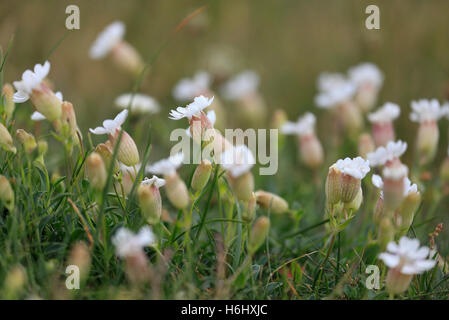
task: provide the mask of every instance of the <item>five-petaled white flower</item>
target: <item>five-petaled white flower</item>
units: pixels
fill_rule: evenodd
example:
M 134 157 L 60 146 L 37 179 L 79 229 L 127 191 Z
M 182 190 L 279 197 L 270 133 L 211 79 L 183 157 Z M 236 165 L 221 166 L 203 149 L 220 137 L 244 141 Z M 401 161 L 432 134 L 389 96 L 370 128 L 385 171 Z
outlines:
M 421 247 L 418 239 L 411 239 L 404 236 L 399 240 L 399 244 L 392 242 L 388 243 L 387 248 L 387 252 L 381 253 L 378 257 L 390 268 L 397 269 L 402 274 L 408 275 L 419 274 L 431 269 L 436 265 L 436 260 L 428 259 L 429 255 L 429 248 L 425 246 Z
M 105 57 L 122 39 L 125 33 L 125 26 L 123 22 L 119 21 L 115 21 L 106 27 L 98 36 L 92 45 L 89 52 L 89 56 L 93 59 L 99 59 Z
M 160 178 L 154 175 L 150 178 L 145 177 L 143 181 L 140 183 L 143 185 L 147 185 L 151 186 L 153 185 L 159 188 L 165 185 L 165 179 Z
M 128 110 L 124 109 L 126 110 L 121 111 L 113 120 L 108 119 L 104 121 L 103 122 L 103 127 L 98 127 L 94 129 L 89 129 L 91 133 L 98 135 L 108 134 L 113 136 L 116 132 L 116 131 L 121 129 L 121 125 L 125 122 L 126 119 L 128 114 Z
M 433 122 L 439 120 L 443 116 L 449 113 L 447 107 L 441 107 L 439 102 L 435 99 L 428 100 L 426 99 L 422 99 L 417 101 L 412 101 L 411 104 L 412 111 L 410 114 L 410 120 L 414 122 L 421 122 L 419 123 L 428 122 Z
M 227 82 L 222 86 L 220 91 L 225 99 L 230 100 L 238 100 L 256 92 L 258 88 L 260 80 L 259 75 L 255 72 L 250 70 L 246 70 L 234 76 Z
M 116 248 L 116 255 L 122 258 L 133 256 L 140 253 L 144 247 L 151 246 L 156 242 L 156 238 L 152 230 L 149 226 L 143 226 L 137 234 L 135 234 L 131 231 L 123 227 L 118 230 L 113 237 L 111 241 Z
M 22 75 L 22 81 L 14 81 L 13 84 L 17 91 L 14 93 L 13 100 L 16 103 L 21 103 L 26 102 L 29 98 L 33 90 L 39 87 L 42 82 L 48 74 L 50 70 L 50 62 L 46 61 L 43 65 L 37 63 L 34 67 L 34 71 L 26 70 Z
M 186 100 L 190 100 L 197 96 L 205 93 L 209 88 L 211 81 L 211 77 L 206 71 L 200 71 L 195 74 L 193 78 L 184 78 L 179 81 L 173 90 L 173 95 L 175 99 L 181 101 Z
M 387 147 L 381 146 L 373 152 L 367 154 L 367 157 L 370 162 L 370 166 L 381 166 L 390 161 L 401 156 L 405 152 L 407 148 L 407 143 L 400 140 L 396 141 L 397 142 L 389 141 L 386 146 Z
M 230 173 L 232 177 L 236 178 L 240 176 L 249 171 L 254 166 L 255 162 L 254 156 L 249 148 L 245 145 L 239 145 L 225 150 L 221 155 L 220 163 L 223 168 Z
M 137 94 L 130 93 L 121 95 L 115 99 L 115 104 L 118 108 L 125 109 L 129 107 L 132 112 L 143 113 L 156 113 L 160 111 L 160 107 L 157 101 L 153 98 L 147 95 L 143 94 Z
M 363 179 L 370 170 L 370 165 L 369 161 L 362 158 L 358 157 L 352 159 L 348 157 L 348 158 L 338 160 L 335 164 L 337 169 L 343 173 L 351 176 L 357 179 Z
M 185 107 L 177 107 L 176 110 L 171 110 L 169 118 L 175 120 L 179 120 L 183 118 L 188 118 L 189 120 L 194 116 L 198 116 L 201 111 L 211 105 L 214 99 L 214 97 L 213 97 L 209 99 L 207 97 L 200 95 L 202 96 L 196 97 L 195 97 L 193 102 L 189 104 Z
M 382 85 L 384 78 L 383 74 L 380 70 L 375 64 L 371 63 L 363 63 L 349 69 L 348 74 L 351 81 L 358 87 L 366 85 L 370 85 L 376 88 L 378 88 Z
M 416 184 L 412 184 L 409 178 L 407 177 L 405 178 L 404 179 L 404 195 L 405 197 L 412 193 L 418 193 L 418 188 Z M 384 184 L 382 177 L 376 174 L 373 174 L 372 178 L 372 182 L 373 184 L 376 188 L 381 189 L 381 197 L 383 197 L 383 191 L 382 191 Z
M 169 157 L 170 158 L 160 160 L 151 165 L 147 165 L 146 167 L 146 171 L 151 173 L 164 175 L 165 176 L 170 176 L 176 173 L 176 171 L 181 165 L 184 159 L 184 155 L 181 151 L 180 153 L 174 155 Z
M 36 121 L 41 121 L 46 119 L 46 117 L 44 115 L 37 111 L 34 111 L 32 115 L 31 116 L 31 120 Z M 56 97 L 62 102 L 63 101 L 63 97 L 62 93 L 58 91 L 58 92 L 55 93 Z
M 330 109 L 349 100 L 351 100 L 354 95 L 356 91 L 356 86 L 350 81 L 345 78 L 342 74 L 334 73 L 324 73 L 319 76 L 318 81 L 318 88 L 320 92 L 315 98 L 315 103 L 319 108 Z
M 368 120 L 373 123 L 383 123 L 390 122 L 397 118 L 400 114 L 400 108 L 397 104 L 389 102 L 387 102 L 380 108 L 376 111 L 372 113 L 368 114 Z
M 280 129 L 283 134 L 295 134 L 300 136 L 304 136 L 313 134 L 314 132 L 314 127 L 316 122 L 316 118 L 314 114 L 307 112 L 306 114 L 301 117 L 298 118 L 297 122 L 292 122 L 288 121 L 282 125 L 281 129 Z

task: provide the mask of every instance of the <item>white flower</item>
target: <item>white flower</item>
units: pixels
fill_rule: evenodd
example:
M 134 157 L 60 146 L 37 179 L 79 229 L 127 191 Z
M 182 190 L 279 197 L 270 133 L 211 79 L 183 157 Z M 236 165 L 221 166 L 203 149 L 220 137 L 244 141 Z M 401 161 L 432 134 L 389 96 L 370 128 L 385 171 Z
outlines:
M 300 136 L 309 135 L 314 133 L 314 127 L 316 122 L 316 118 L 314 114 L 307 112 L 305 115 L 299 118 L 298 119 L 296 123 L 288 121 L 284 124 L 283 124 L 281 128 L 281 132 L 284 134 L 296 134 Z
M 37 111 L 35 111 L 31 116 L 31 120 L 36 121 L 41 121 L 46 119 L 46 117 L 44 115 Z M 56 97 L 60 99 L 59 100 L 63 101 L 63 97 L 62 93 L 58 91 L 58 92 L 55 93 Z
M 424 99 L 416 101 L 412 101 L 411 104 L 412 111 L 410 115 L 410 120 L 414 122 L 426 122 L 430 121 L 430 122 L 439 120 L 443 116 L 448 113 L 446 107 L 440 107 L 440 103 L 435 99 L 430 100 Z
M 383 189 L 383 182 L 382 178 L 378 175 L 377 174 L 373 174 L 372 177 L 372 182 L 375 187 L 379 189 Z
M 44 64 L 45 65 L 37 64 L 34 67 L 34 71 L 26 70 L 22 75 L 22 81 L 14 81 L 13 84 L 17 91 L 14 93 L 13 100 L 16 103 L 21 103 L 26 102 L 29 98 L 30 94 L 32 93 L 33 89 L 37 88 L 46 77 L 50 70 L 50 64 L 47 60 Z
M 250 70 L 246 70 L 238 74 L 233 77 L 226 83 L 221 87 L 221 92 L 224 98 L 230 100 L 236 100 L 241 99 L 248 95 L 256 92 L 258 88 L 260 80 L 259 75 L 255 72 Z
M 240 176 L 249 171 L 254 166 L 255 162 L 254 156 L 249 148 L 245 145 L 240 145 L 225 150 L 221 155 L 220 163 L 223 168 L 227 171 L 229 171 L 232 177 L 236 178 Z
M 336 168 L 340 170 L 343 174 L 346 174 L 351 176 L 357 179 L 363 179 L 370 170 L 369 163 L 369 161 L 359 157 L 352 159 L 348 157 L 343 160 L 341 159 L 336 162 Z
M 399 164 L 401 165 L 396 165 L 389 167 L 385 167 L 382 171 L 382 173 L 383 177 L 391 180 L 395 180 L 397 181 L 401 179 L 404 179 L 408 174 L 409 170 L 407 166 L 403 164 Z
M 98 127 L 94 129 L 89 129 L 91 133 L 98 135 L 108 134 L 113 135 L 114 135 L 116 131 L 121 129 L 121 125 L 125 122 L 126 119 L 128 114 L 128 110 L 124 109 L 126 110 L 121 111 L 113 120 L 108 119 L 104 121 L 103 122 L 103 127 Z
M 416 184 L 411 184 L 410 178 L 406 177 L 404 179 L 404 195 L 405 197 L 412 193 L 418 193 L 418 189 Z M 372 177 L 372 182 L 375 187 L 379 189 L 383 189 L 384 182 L 380 176 L 376 174 L 375 173 Z M 381 192 L 381 197 L 382 195 L 382 190 Z
M 121 95 L 115 99 L 115 103 L 118 108 L 125 109 L 130 107 L 131 111 L 139 113 L 156 113 L 160 111 L 160 107 L 157 101 L 153 98 L 147 95 L 143 94 L 137 94 L 130 93 Z
M 390 122 L 397 118 L 400 114 L 400 107 L 396 104 L 390 102 L 386 102 L 381 108 L 376 111 L 372 113 L 368 114 L 368 120 L 373 123 L 381 123 Z
M 370 63 L 363 63 L 349 69 L 348 73 L 350 80 L 358 86 L 358 87 L 367 84 L 374 86 L 375 88 L 379 88 L 382 85 L 384 77 L 382 73 L 378 67 L 374 64 Z
M 216 119 L 216 114 L 214 110 L 210 110 L 212 111 L 208 111 L 206 115 L 213 127 L 214 123 L 215 125 Z M 187 136 L 191 137 L 190 126 L 186 129 Z
M 420 274 L 435 267 L 436 261 L 429 259 L 427 259 L 429 255 L 429 248 L 425 246 L 421 247 L 418 239 L 410 239 L 404 236 L 399 241 L 399 245 L 392 241 L 387 246 L 387 252 L 381 253 L 378 257 L 390 268 L 397 268 L 400 273 L 409 275 Z
M 209 88 L 211 81 L 210 75 L 206 72 L 200 71 L 195 74 L 193 78 L 184 78 L 179 81 L 173 90 L 173 95 L 175 99 L 181 101 L 186 100 L 190 100 L 199 95 L 207 91 Z
M 178 154 L 171 156 L 167 159 L 163 159 L 151 165 L 146 166 L 146 171 L 149 172 L 166 176 L 169 176 L 175 174 L 177 169 L 180 167 L 184 159 L 184 156 L 182 152 L 178 153 Z
M 121 228 L 116 232 L 111 241 L 116 248 L 116 253 L 118 257 L 124 258 L 135 255 L 141 252 L 144 247 L 153 245 L 156 241 L 156 237 L 149 226 L 143 226 L 137 234 L 135 234 L 131 231 L 126 228 Z
M 370 166 L 380 166 L 384 165 L 388 161 L 390 161 L 401 156 L 405 152 L 407 148 L 407 143 L 400 140 L 396 141 L 397 142 L 389 141 L 386 146 L 387 147 L 382 146 L 378 148 L 373 152 L 367 154 L 367 158 L 370 162 Z
M 121 41 L 125 33 L 125 26 L 123 22 L 119 21 L 115 21 L 106 27 L 98 36 L 92 45 L 89 52 L 89 56 L 93 59 L 99 59 L 104 57 L 113 49 L 115 45 Z
M 334 74 L 324 73 L 319 76 L 318 82 L 319 94 L 315 98 L 315 103 L 318 107 L 326 109 L 332 108 L 349 100 L 354 96 L 356 89 L 355 85 L 351 82 L 344 78 L 344 76 L 340 74 Z
M 158 188 L 159 188 L 165 185 L 165 179 L 158 178 L 158 177 L 154 175 L 152 176 L 154 177 L 150 178 L 145 177 L 143 181 L 140 183 L 143 185 L 147 185 L 151 186 L 154 185 Z
M 189 104 L 185 107 L 177 107 L 176 110 L 172 110 L 171 109 L 169 118 L 175 120 L 179 120 L 185 117 L 189 119 L 190 120 L 193 116 L 197 115 L 204 109 L 211 105 L 214 99 L 214 97 L 213 97 L 209 99 L 202 95 L 198 97 L 195 97 L 193 102 Z

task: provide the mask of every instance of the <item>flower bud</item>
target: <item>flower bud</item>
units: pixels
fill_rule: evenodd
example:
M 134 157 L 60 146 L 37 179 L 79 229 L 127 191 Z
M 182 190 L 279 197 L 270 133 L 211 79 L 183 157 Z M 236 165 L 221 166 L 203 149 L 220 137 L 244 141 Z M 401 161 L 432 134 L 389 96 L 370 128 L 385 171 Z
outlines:
M 421 202 L 421 196 L 419 192 L 410 192 L 405 198 L 399 210 L 399 219 L 398 223 L 400 231 L 400 236 L 405 235 L 409 229 L 413 221 L 414 216 Z
M 378 235 L 378 243 L 381 250 L 385 249 L 388 243 L 392 241 L 394 237 L 395 230 L 390 218 L 386 217 L 384 217 L 380 222 L 379 226 Z
M 247 172 L 237 177 L 233 177 L 229 174 L 228 173 L 228 178 L 232 189 L 234 193 L 238 200 L 246 202 L 250 199 L 254 190 L 254 178 L 251 172 Z
M 289 208 L 287 201 L 275 194 L 268 192 L 260 190 L 259 190 L 254 194 L 256 194 L 257 202 L 259 205 L 265 209 L 270 210 L 271 213 L 276 214 L 281 214 L 286 212 L 290 209 Z
M 370 134 L 366 133 L 364 133 L 360 135 L 358 142 L 358 153 L 362 158 L 367 159 L 367 154 L 375 151 L 375 145 L 373 139 Z
M 28 133 L 24 130 L 22 129 L 18 129 L 16 133 L 17 137 L 19 141 L 23 146 L 26 152 L 29 153 L 33 152 L 36 149 L 37 145 L 36 141 L 33 135 Z
M 356 95 L 355 96 L 355 101 L 362 111 L 366 112 L 373 108 L 376 103 L 377 100 L 378 90 L 374 87 L 370 85 L 362 85 L 357 91 Z
M 372 128 L 373 136 L 375 143 L 376 147 L 382 146 L 386 146 L 389 141 L 395 141 L 395 134 L 392 122 L 390 121 L 386 121 L 388 122 L 373 122 L 372 124 Z
M 315 134 L 305 135 L 299 136 L 300 144 L 300 155 L 305 165 L 311 168 L 316 168 L 321 166 L 323 162 L 323 149 L 321 144 Z
M 68 259 L 68 265 L 74 265 L 78 267 L 80 271 L 80 275 L 81 281 L 84 281 L 87 277 L 89 273 L 91 265 L 91 257 L 90 252 L 85 242 L 79 241 L 74 246 L 71 250 L 70 255 Z
M 362 188 L 360 187 L 358 192 L 354 199 L 350 202 L 345 203 L 345 208 L 348 210 L 352 210 L 353 212 L 358 211 L 363 201 L 363 195 Z
M 394 294 L 399 294 L 405 292 L 408 288 L 413 277 L 413 274 L 404 274 L 400 272 L 397 268 L 393 268 L 388 271 L 386 281 L 386 288 L 389 293 Z
M 62 107 L 61 109 L 62 104 L 61 100 L 56 96 L 54 92 L 50 89 L 42 82 L 39 87 L 33 90 L 30 96 L 30 98 L 34 106 L 36 107 L 37 111 L 44 115 L 47 120 L 51 122 L 55 121 L 60 119 L 62 112 Z
M 14 192 L 10 184 L 10 183 L 6 177 L 2 175 L 0 175 L 0 202 L 11 212 L 14 207 Z
M 245 209 L 242 213 L 242 219 L 247 222 L 251 222 L 254 218 L 256 214 L 257 200 L 256 194 L 253 192 L 251 197 L 246 204 Z
M 200 192 L 205 187 L 209 180 L 211 173 L 212 169 L 212 165 L 210 161 L 206 159 L 202 160 L 200 164 L 196 168 L 192 178 L 191 185 L 191 186 L 196 192 Z
M 88 177 L 92 185 L 95 189 L 99 190 L 103 189 L 106 183 L 107 178 L 107 174 L 104 162 L 99 154 L 94 152 L 89 155 L 87 162 L 87 171 Z
M 113 156 L 109 140 L 108 142 L 99 144 L 96 146 L 95 151 L 97 153 L 102 157 L 104 163 L 107 170 L 109 170 Z M 119 164 L 117 160 L 116 161 L 115 159 L 114 164 L 113 172 L 116 172 L 120 170 Z
M 439 137 L 439 130 L 437 125 L 435 121 L 429 122 L 422 122 L 419 127 L 418 131 L 417 144 L 417 149 L 420 156 L 420 163 L 425 164 L 429 162 L 434 158 L 437 148 Z
M 187 188 L 184 182 L 177 173 L 175 173 L 169 176 L 163 176 L 166 181 L 165 190 L 168 198 L 173 205 L 178 209 L 182 209 L 188 206 L 189 202 L 189 196 Z
M 11 118 L 14 112 L 15 108 L 15 104 L 13 100 L 14 90 L 11 84 L 7 83 L 3 86 L 2 90 L 2 94 L 4 97 L 4 106 L 5 112 L 7 119 Z
M 346 102 L 342 104 L 337 108 L 338 114 L 343 125 L 350 133 L 354 133 L 358 131 L 362 128 L 363 124 L 363 119 L 359 108 L 352 102 Z
M 248 243 L 248 250 L 250 254 L 251 254 L 255 253 L 264 242 L 268 234 L 270 225 L 270 220 L 266 217 L 262 216 L 257 219 L 254 224 L 252 228 Z
M 152 185 L 142 183 L 139 187 L 137 191 L 138 195 L 139 205 L 146 220 L 148 224 L 153 225 L 157 224 L 159 222 L 162 212 L 162 202 L 160 194 L 159 189 L 155 184 L 150 184 Z
M 330 207 L 334 205 L 340 201 L 341 199 L 341 183 L 340 183 L 342 172 L 334 165 L 329 168 L 329 169 L 326 181 L 325 189 L 327 204 Z
M 6 127 L 1 123 L 0 124 L 0 147 L 1 147 L 7 151 L 9 151 L 15 154 L 17 150 L 13 143 L 12 137 Z
M 117 159 L 124 164 L 128 166 L 132 166 L 136 165 L 139 161 L 139 155 L 137 147 L 133 139 L 127 132 L 123 130 L 119 148 L 117 154 Z M 115 136 L 111 140 L 114 145 L 117 142 L 120 132 L 121 131 L 117 130 Z
M 137 76 L 143 71 L 144 67 L 144 63 L 141 57 L 137 51 L 128 43 L 124 41 L 121 41 L 113 48 L 111 53 L 113 61 L 121 68 L 132 75 Z
M 70 102 L 64 101 L 62 104 L 62 117 L 61 115 L 62 123 L 63 127 L 67 127 L 68 131 L 68 132 L 75 143 L 75 144 L 79 145 L 80 143 L 79 137 L 81 137 L 81 134 L 77 124 L 75 111 L 74 110 L 73 106 Z

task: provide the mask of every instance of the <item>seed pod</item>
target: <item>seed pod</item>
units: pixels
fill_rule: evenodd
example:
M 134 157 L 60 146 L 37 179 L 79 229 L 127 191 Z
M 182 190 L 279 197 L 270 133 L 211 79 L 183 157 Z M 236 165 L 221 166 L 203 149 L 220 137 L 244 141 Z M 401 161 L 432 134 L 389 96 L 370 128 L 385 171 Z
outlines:
M 94 188 L 98 190 L 103 189 L 106 183 L 107 178 L 107 174 L 105 166 L 103 161 L 101 157 L 98 153 L 94 152 L 89 155 L 87 162 L 87 172 L 89 180 Z
M 24 130 L 19 128 L 16 132 L 17 138 L 24 148 L 27 153 L 31 153 L 36 149 L 37 145 L 36 141 L 33 135 L 28 133 Z
M 254 190 L 254 178 L 251 172 L 247 172 L 235 178 L 228 174 L 228 178 L 232 189 L 234 193 L 238 200 L 246 202 L 247 201 L 249 201 Z
M 248 250 L 250 254 L 251 254 L 255 253 L 264 242 L 268 234 L 270 225 L 270 220 L 266 217 L 262 216 L 256 220 L 252 228 L 250 237 L 248 243 Z
M 165 190 L 168 198 L 173 205 L 178 209 L 182 209 L 188 206 L 189 202 L 189 196 L 187 188 L 184 182 L 177 173 L 175 173 L 169 176 L 164 176 L 165 182 L 166 180 L 166 185 Z
M 210 161 L 206 159 L 205 159 L 198 165 L 193 175 L 191 183 L 191 187 L 197 192 L 201 191 L 206 185 L 209 180 L 211 173 L 212 169 L 212 165 Z
M 0 124 L 0 147 L 1 147 L 7 151 L 9 151 L 15 154 L 17 150 L 13 143 L 12 137 L 6 127 L 1 123 Z
M 284 199 L 277 195 L 272 193 L 260 190 L 259 190 L 254 194 L 256 194 L 257 202 L 260 206 L 268 210 L 270 210 L 271 213 L 276 214 L 281 214 L 287 212 L 289 209 L 288 203 Z
M 0 176 L 0 200 L 6 208 L 10 211 L 12 211 L 14 207 L 14 201 L 15 197 L 14 196 L 14 192 L 11 186 L 9 181 L 5 176 L 1 175 Z

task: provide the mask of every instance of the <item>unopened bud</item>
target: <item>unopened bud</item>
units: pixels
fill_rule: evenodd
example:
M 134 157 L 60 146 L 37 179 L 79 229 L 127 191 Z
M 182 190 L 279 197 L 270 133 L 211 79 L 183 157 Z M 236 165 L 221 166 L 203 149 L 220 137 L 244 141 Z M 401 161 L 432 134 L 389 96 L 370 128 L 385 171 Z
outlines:
M 265 209 L 270 210 L 271 213 L 276 214 L 281 214 L 286 212 L 290 209 L 289 208 L 287 201 L 275 194 L 268 192 L 260 190 L 259 190 L 254 194 L 256 194 L 257 202 L 259 205 Z
M 242 219 L 247 222 L 251 222 L 254 218 L 256 214 L 257 200 L 256 194 L 253 192 L 251 197 L 248 201 L 245 206 L 245 210 L 242 213 Z
M 28 133 L 24 130 L 22 129 L 18 129 L 16 133 L 18 141 L 22 144 L 26 152 L 29 153 L 33 152 L 36 149 L 37 145 L 36 141 L 33 135 Z
M 38 156 L 35 160 L 41 163 L 44 164 L 44 156 L 46 153 L 48 149 L 48 143 L 44 140 L 38 140 L 37 144 Z
M 92 185 L 95 189 L 99 190 L 103 189 L 106 183 L 107 178 L 107 174 L 104 162 L 99 154 L 93 151 L 89 156 L 87 160 L 87 172 L 89 180 Z
M 425 122 L 421 123 L 418 130 L 417 145 L 417 149 L 420 156 L 420 160 L 421 164 L 425 164 L 429 162 L 434 158 L 437 148 L 439 137 L 439 130 L 437 125 L 435 121 Z
M 255 221 L 251 231 L 251 234 L 248 243 L 248 250 L 250 254 L 251 254 L 255 253 L 264 242 L 268 234 L 270 226 L 270 220 L 266 217 L 262 216 Z
M 162 202 L 158 186 L 154 184 L 148 184 L 142 183 L 137 190 L 139 203 L 142 213 L 146 220 L 148 224 L 153 225 L 157 224 L 159 222 L 162 212 Z
M 419 192 L 410 192 L 403 201 L 401 206 L 399 210 L 399 217 L 400 221 L 399 221 L 400 236 L 405 235 L 409 229 L 413 221 L 416 212 L 421 202 L 421 196 Z
M 371 110 L 374 106 L 375 105 L 377 100 L 378 90 L 374 87 L 371 85 L 362 85 L 357 91 L 356 95 L 355 96 L 355 100 L 360 109 L 365 112 Z
M 7 119 L 11 118 L 14 112 L 15 108 L 15 104 L 13 100 L 14 90 L 11 84 L 7 83 L 3 86 L 2 90 L 2 94 L 4 97 L 4 108 Z
M 97 145 L 95 149 L 95 152 L 99 154 L 102 158 L 104 162 L 107 169 L 108 171 L 113 157 L 113 156 L 109 141 L 106 144 L 102 143 Z M 116 161 L 115 159 L 114 164 L 113 172 L 117 172 L 119 169 L 119 164 L 117 160 Z
M 175 208 L 182 209 L 188 206 L 189 202 L 189 196 L 187 188 L 184 182 L 177 173 L 168 176 L 164 176 L 166 182 L 165 189 L 168 198 Z
M 17 150 L 13 143 L 12 137 L 6 127 L 1 123 L 0 124 L 0 147 L 1 147 L 7 151 L 9 151 L 15 154 Z
M 408 288 L 413 277 L 413 274 L 404 274 L 400 272 L 399 268 L 393 268 L 388 271 L 386 281 L 386 288 L 389 293 L 394 294 L 399 294 L 405 292 Z
M 362 158 L 367 159 L 367 154 L 375 151 L 375 145 L 373 139 L 370 134 L 366 133 L 364 133 L 360 135 L 358 142 L 358 153 Z
M 36 107 L 37 111 L 44 115 L 48 121 L 53 122 L 60 119 L 62 112 L 62 103 L 60 99 L 56 96 L 54 92 L 50 89 L 42 82 L 39 87 L 33 90 L 30 96 L 30 98 L 34 106 Z
M 247 172 L 235 178 L 228 174 L 228 178 L 232 189 L 234 193 L 238 200 L 246 202 L 250 199 L 254 190 L 254 178 L 251 172 Z
M 340 170 L 334 165 L 329 168 L 329 169 L 326 181 L 325 190 L 327 203 L 328 207 L 331 207 L 337 203 L 341 200 L 341 176 L 342 174 Z
M 300 153 L 302 160 L 306 166 L 312 168 L 316 168 L 320 167 L 323 162 L 323 149 L 321 144 L 315 134 L 308 135 L 303 135 L 299 137 L 300 143 Z
M 117 154 L 117 159 L 124 164 L 128 166 L 133 166 L 139 163 L 139 155 L 137 147 L 133 139 L 127 132 L 123 130 L 119 148 Z M 117 143 L 119 133 L 121 131 L 117 130 L 115 135 L 112 139 L 113 144 Z
M 67 128 L 67 130 L 70 135 L 70 136 L 74 142 L 78 145 L 80 144 L 80 140 L 81 134 L 77 124 L 75 111 L 74 110 L 73 106 L 70 102 L 64 101 L 62 104 L 62 117 L 61 115 L 62 122 L 62 126 Z
M 4 206 L 5 207 L 10 211 L 14 208 L 14 192 L 9 181 L 5 176 L 1 175 L 0 176 L 0 200 Z
M 197 167 L 193 175 L 191 183 L 191 187 L 197 192 L 201 191 L 205 187 L 209 180 L 211 173 L 212 169 L 212 165 L 210 161 L 206 159 L 201 161 L 201 162 Z

